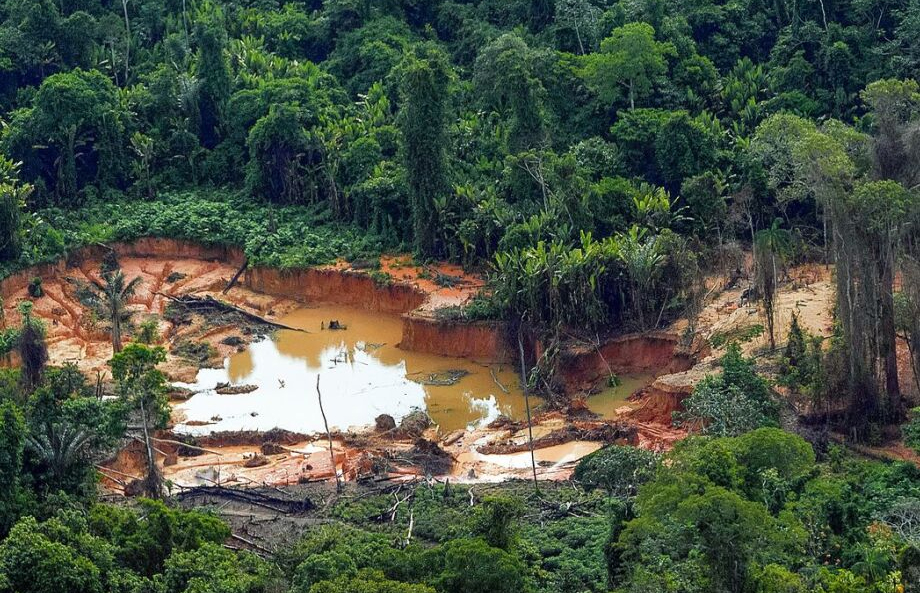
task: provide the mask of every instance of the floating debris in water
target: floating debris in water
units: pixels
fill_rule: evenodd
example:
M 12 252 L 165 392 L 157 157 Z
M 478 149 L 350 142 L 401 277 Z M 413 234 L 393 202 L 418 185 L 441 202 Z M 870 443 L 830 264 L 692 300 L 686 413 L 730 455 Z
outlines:
M 461 379 L 470 374 L 466 369 L 450 369 L 449 370 L 439 371 L 428 373 L 415 373 L 407 376 L 409 379 L 419 384 L 433 386 L 451 386 L 457 384 Z
M 360 341 L 355 343 L 355 347 L 358 351 L 367 352 L 371 352 L 376 350 L 386 345 L 386 343 L 371 343 Z
M 257 390 L 259 386 L 250 384 L 234 385 L 227 382 L 218 382 L 215 388 L 215 393 L 223 395 L 233 395 L 250 393 Z

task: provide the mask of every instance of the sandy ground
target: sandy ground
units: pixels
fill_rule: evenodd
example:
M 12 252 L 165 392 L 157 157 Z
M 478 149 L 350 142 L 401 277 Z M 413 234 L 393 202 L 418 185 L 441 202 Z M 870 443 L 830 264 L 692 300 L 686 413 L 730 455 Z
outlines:
M 814 264 L 793 267 L 778 288 L 775 309 L 775 340 L 778 345 L 784 344 L 793 315 L 797 316 L 801 327 L 815 336 L 829 337 L 833 330 L 832 312 L 835 292 L 831 267 Z M 742 301 L 742 294 L 751 284 L 742 280 L 733 289 L 714 292 L 699 316 L 697 324 L 697 339 L 710 341 L 714 338 L 722 336 L 737 336 L 757 325 L 766 328 L 765 315 L 758 303 Z M 717 372 L 716 363 L 725 351 L 724 346 L 713 350 L 689 371 L 659 377 L 655 384 L 663 390 L 688 392 L 705 375 Z M 742 351 L 746 356 L 756 356 L 769 351 L 769 338 L 765 328 L 760 335 L 740 343 Z M 687 326 L 687 320 L 680 320 L 670 330 L 681 334 Z
M 121 257 L 120 264 L 127 278 L 141 277 L 142 283 L 130 303 L 135 324 L 151 317 L 157 319 L 160 343 L 168 348 L 183 340 L 210 343 L 216 354 L 208 364 L 217 364 L 241 347 L 221 343 L 229 336 L 251 339 L 238 327 L 217 324 L 199 317 L 178 327 L 162 318 L 170 297 L 185 295 L 212 296 L 273 321 L 301 305 L 292 299 L 265 295 L 237 286 L 225 294 L 221 293 L 237 269 L 231 264 L 193 259 Z M 181 457 L 163 443 L 160 458 L 166 476 L 177 488 L 211 484 L 292 484 L 332 478 L 333 470 L 325 440 L 302 440 L 253 462 L 261 454 L 259 445 L 232 445 L 211 447 L 202 455 Z M 112 349 L 105 324 L 76 299 L 77 285 L 99 279 L 99 261 L 87 260 L 58 277 L 43 278 L 44 297 L 35 300 L 35 313 L 46 322 L 51 364 L 73 363 L 93 378 L 100 372 L 105 380 Z M 453 461 L 448 475 L 455 481 L 486 482 L 529 477 L 532 471 L 529 450 L 498 454 L 481 453 L 483 446 L 519 446 L 526 441 L 526 434 L 503 427 L 485 427 L 443 435 L 430 431 L 423 436 L 439 445 Z M 783 343 L 793 312 L 809 332 L 827 337 L 831 331 L 834 288 L 830 268 L 812 265 L 794 268 L 780 287 L 777 302 L 777 343 Z M 429 315 L 439 308 L 463 305 L 483 288 L 483 280 L 453 265 L 417 266 L 408 255 L 383 257 L 379 270 L 396 282 L 410 285 L 428 295 L 418 311 Z M 415 443 L 413 439 L 396 439 L 367 433 L 358 439 L 339 438 L 335 445 L 335 470 L 353 480 L 382 471 L 392 477 L 424 474 L 426 470 L 407 458 Z M 698 319 L 697 340 L 709 340 L 718 335 L 743 333 L 746 327 L 765 323 L 757 305 L 740 301 L 747 284 L 743 281 L 732 290 L 714 291 Z M 578 460 L 603 445 L 599 440 L 585 440 L 568 435 L 546 439 L 534 454 L 540 479 L 566 479 Z M 640 401 L 623 407 L 619 418 L 632 426 L 634 443 L 647 449 L 666 450 L 687 433 L 669 426 L 670 410 L 642 420 L 631 414 L 644 403 Z M 652 388 L 679 395 L 688 393 L 696 382 L 711 371 L 722 350 L 714 349 L 690 371 L 659 377 Z M 109 463 L 108 486 L 116 487 L 143 473 L 143 459 L 130 451 L 131 447 Z M 535 439 L 562 432 L 572 425 L 572 417 L 551 414 L 538 417 L 534 427 Z M 198 364 L 170 354 L 164 369 L 173 381 L 191 382 L 198 370 Z M 28 297 L 24 288 L 4 300 L 7 323 L 18 324 L 17 302 Z M 759 354 L 769 346 L 766 334 L 743 343 L 745 354 Z M 675 324 L 669 331 L 683 333 L 686 322 Z M 344 270 L 350 266 L 341 262 L 328 268 Z
M 461 306 L 478 294 L 485 285 L 483 278 L 477 275 L 466 272 L 461 266 L 442 262 L 418 267 L 411 256 L 405 255 L 383 256 L 380 261 L 380 272 L 388 274 L 396 281 L 414 286 L 428 295 L 426 300 L 413 314 L 431 313 L 440 308 Z M 342 263 L 338 267 L 347 265 Z
M 220 342 L 231 334 L 247 339 L 236 327 L 213 325 L 202 319 L 196 319 L 189 325 L 175 326 L 163 318 L 170 296 L 191 295 L 211 295 L 251 312 L 271 318 L 296 308 L 297 304 L 292 300 L 261 295 L 236 286 L 226 294 L 221 293 L 235 272 L 235 267 L 227 264 L 190 259 L 124 258 L 118 259 L 127 281 L 139 277 L 141 282 L 129 303 L 134 329 L 149 317 L 157 320 L 159 334 L 158 343 L 167 348 L 183 340 L 208 343 L 215 349 L 214 364 L 237 349 Z M 50 363 L 54 365 L 73 363 L 94 379 L 100 372 L 104 380 L 108 379 L 108 364 L 113 352 L 107 325 L 93 310 L 82 305 L 76 295 L 79 285 L 100 281 L 99 261 L 88 260 L 77 267 L 68 268 L 64 275 L 43 278 L 44 296 L 34 300 L 34 313 L 44 321 L 47 331 Z M 192 381 L 199 365 L 168 353 L 168 361 L 162 368 L 172 380 Z M 4 305 L 7 321 L 14 325 L 20 322 L 16 308 L 19 302 L 29 298 L 26 289 L 6 297 Z M 133 332 L 129 326 L 123 339 L 128 342 Z

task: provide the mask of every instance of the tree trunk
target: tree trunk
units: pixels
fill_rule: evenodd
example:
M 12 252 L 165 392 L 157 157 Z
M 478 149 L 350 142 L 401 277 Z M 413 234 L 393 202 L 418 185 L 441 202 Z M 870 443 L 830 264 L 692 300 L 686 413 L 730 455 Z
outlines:
M 130 27 L 130 21 L 128 13 L 127 4 L 128 0 L 122 0 L 126 31 L 125 63 L 125 77 L 124 84 L 127 85 L 129 77 L 130 51 L 131 36 Z
M 154 498 L 159 498 L 162 494 L 160 486 L 159 474 L 154 455 L 148 426 L 149 420 L 143 398 L 141 398 L 140 404 L 142 415 L 142 421 L 144 433 L 144 440 L 147 454 L 148 470 L 147 469 L 146 486 L 147 494 Z
M 885 386 L 888 398 L 888 409 L 890 421 L 896 422 L 902 420 L 904 413 L 898 375 L 896 329 L 894 314 L 893 283 L 894 267 L 890 251 L 883 256 L 881 263 L 882 269 L 880 284 L 881 347 L 883 351 L 885 374 Z
M 333 442 L 325 413 L 323 408 L 320 387 L 320 374 L 317 375 L 316 390 L 320 409 L 328 441 L 330 458 L 332 466 L 332 470 L 335 478 L 337 492 L 341 492 L 342 488 L 337 469 L 333 447 Z
M 518 341 L 521 369 L 521 373 L 527 419 L 528 431 L 528 442 L 532 466 L 533 478 L 535 492 L 539 495 L 540 491 L 537 477 L 536 466 L 532 432 L 532 419 L 529 398 L 529 390 L 527 384 L 527 378 L 526 365 L 523 344 L 523 323 L 519 321 L 518 336 Z
M 122 349 L 121 324 L 119 317 L 117 314 L 112 317 L 112 336 L 113 350 L 115 354 L 119 353 Z

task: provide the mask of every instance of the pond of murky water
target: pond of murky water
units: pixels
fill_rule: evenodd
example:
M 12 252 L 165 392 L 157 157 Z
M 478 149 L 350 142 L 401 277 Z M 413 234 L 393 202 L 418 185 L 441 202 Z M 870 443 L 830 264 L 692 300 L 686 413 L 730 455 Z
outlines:
M 632 394 L 651 384 L 656 377 L 652 374 L 635 374 L 633 375 L 617 375 L 617 385 L 608 387 L 587 398 L 588 408 L 593 412 L 605 418 L 611 418 L 616 416 L 617 410 L 633 405 L 626 399 Z
M 379 414 L 389 414 L 397 421 L 415 409 L 425 409 L 444 433 L 489 422 L 502 413 L 515 419 L 524 417 L 524 400 L 516 373 L 507 365 L 485 365 L 463 359 L 405 351 L 398 348 L 403 321 L 397 316 L 338 306 L 324 306 L 297 310 L 279 321 L 304 331 L 281 330 L 271 338 L 252 344 L 226 360 L 222 369 L 200 369 L 194 384 L 178 384 L 198 393 L 175 408 L 181 420 L 175 430 L 195 435 L 219 431 L 285 429 L 309 434 L 324 430 L 316 390 L 316 381 L 319 374 L 323 407 L 331 429 L 370 426 Z M 257 390 L 243 394 L 217 394 L 215 388 L 222 383 L 257 386 Z M 589 405 L 612 410 L 619 407 L 605 404 L 610 395 L 589 397 Z M 329 321 L 336 320 L 347 329 L 329 330 Z M 614 394 L 618 399 L 622 389 Z

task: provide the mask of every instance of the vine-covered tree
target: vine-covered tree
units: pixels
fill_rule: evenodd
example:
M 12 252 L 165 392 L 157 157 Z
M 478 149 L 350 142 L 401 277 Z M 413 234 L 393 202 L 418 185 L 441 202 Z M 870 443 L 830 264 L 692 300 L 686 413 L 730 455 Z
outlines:
M 421 256 L 430 257 L 437 256 L 441 249 L 438 242 L 438 213 L 436 204 L 449 191 L 445 150 L 446 136 L 446 116 L 448 85 L 450 73 L 446 57 L 433 45 L 425 44 L 417 47 L 407 55 L 399 69 L 400 85 L 400 108 L 398 120 L 403 140 L 403 158 L 407 172 L 414 234 L 415 249 Z

